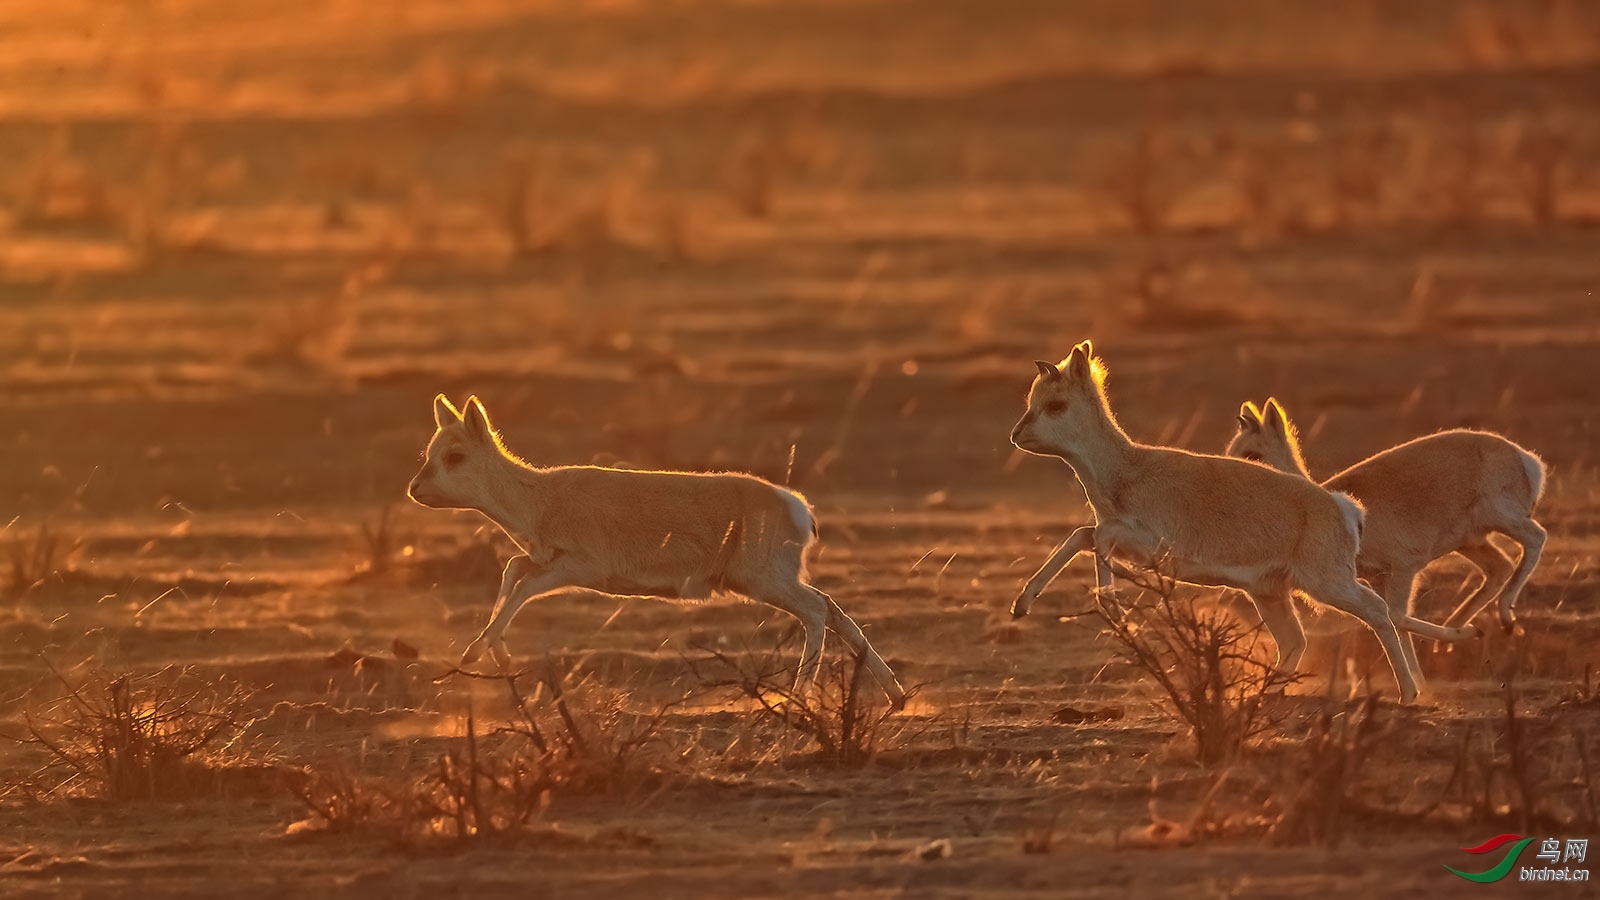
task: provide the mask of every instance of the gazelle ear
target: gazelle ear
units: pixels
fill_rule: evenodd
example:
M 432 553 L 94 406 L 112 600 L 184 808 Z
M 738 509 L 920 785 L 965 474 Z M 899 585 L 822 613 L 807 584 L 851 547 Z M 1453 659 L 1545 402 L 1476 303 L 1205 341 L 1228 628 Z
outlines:
M 477 397 L 473 395 L 468 399 L 462 419 L 466 426 L 469 434 L 475 438 L 486 443 L 493 443 L 493 430 L 484 407 Z
M 1093 359 L 1094 355 L 1094 351 L 1091 339 L 1086 339 L 1076 345 L 1074 349 L 1082 352 L 1087 359 Z
M 1261 413 L 1252 401 L 1247 401 L 1242 404 L 1239 412 L 1238 419 L 1241 431 L 1258 431 L 1261 426 Z
M 1288 418 L 1280 404 L 1273 398 L 1269 398 L 1262 419 L 1264 425 L 1280 433 L 1287 433 L 1288 423 Z
M 1063 368 L 1072 381 L 1082 384 L 1093 382 L 1092 348 L 1087 340 L 1076 346 L 1063 364 Z
M 434 398 L 433 409 L 436 426 L 442 429 L 451 425 L 460 423 L 462 419 L 461 413 L 455 408 L 444 394 L 440 393 Z
M 1035 363 L 1041 376 L 1047 379 L 1054 379 L 1059 377 L 1061 373 L 1057 366 L 1051 363 L 1036 359 Z

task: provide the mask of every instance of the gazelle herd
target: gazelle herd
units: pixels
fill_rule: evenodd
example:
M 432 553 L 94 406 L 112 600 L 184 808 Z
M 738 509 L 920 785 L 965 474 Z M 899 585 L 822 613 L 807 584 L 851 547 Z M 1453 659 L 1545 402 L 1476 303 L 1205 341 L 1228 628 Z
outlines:
M 1014 600 L 1012 614 L 1023 617 L 1053 578 L 1081 552 L 1095 555 L 1097 588 L 1110 599 L 1117 570 L 1161 564 L 1184 583 L 1240 589 L 1251 598 L 1277 647 L 1279 670 L 1293 673 L 1307 644 L 1292 597 L 1297 593 L 1357 617 L 1377 634 L 1395 674 L 1402 702 L 1413 702 L 1421 682 L 1413 636 L 1452 643 L 1476 636 L 1471 620 L 1493 603 L 1505 628 L 1514 627 L 1513 605 L 1539 559 L 1546 533 L 1532 517 L 1544 485 L 1544 466 L 1536 456 L 1497 434 L 1460 430 L 1428 435 L 1385 451 L 1318 484 L 1306 470 L 1294 427 L 1277 401 L 1244 405 L 1225 456 L 1138 443 L 1119 428 L 1106 396 L 1104 366 L 1085 340 L 1059 364 L 1041 362 L 1010 441 L 1025 452 L 1062 459 L 1078 477 L 1094 515 L 1094 524 L 1075 529 L 1051 554 Z M 826 631 L 834 631 L 864 663 L 897 708 L 906 700 L 902 685 L 856 624 L 830 597 L 805 581 L 805 561 L 818 533 L 813 510 L 799 493 L 747 474 L 644 471 L 588 466 L 532 467 L 508 452 L 476 396 L 460 411 L 441 394 L 434 400 L 435 431 L 408 494 L 425 507 L 478 510 L 501 528 L 521 552 L 508 561 L 489 622 L 461 657 L 469 665 L 488 652 L 502 669 L 511 663 L 503 634 L 525 603 L 562 587 L 690 602 L 728 593 L 769 604 L 798 618 L 805 634 L 796 690 L 808 690 L 816 679 Z M 1459 553 L 1481 571 L 1479 583 L 1442 626 L 1413 617 L 1410 606 L 1417 576 L 1434 558 Z M 1522 546 L 1516 563 L 1488 540 L 1496 532 Z

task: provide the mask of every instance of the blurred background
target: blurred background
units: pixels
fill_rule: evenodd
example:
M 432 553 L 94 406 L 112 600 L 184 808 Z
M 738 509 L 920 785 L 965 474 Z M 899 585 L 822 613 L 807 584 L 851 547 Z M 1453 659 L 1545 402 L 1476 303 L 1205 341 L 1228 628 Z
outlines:
M 1527 429 L 1525 444 L 1555 455 L 1591 432 L 1570 404 L 1589 401 L 1600 259 L 1600 7 L 1580 2 L 1016 2 L 478 2 L 14 2 L 0 34 L 0 392 L 14 422 L 0 487 L 6 513 L 59 516 L 154 509 L 176 499 L 194 508 L 370 505 L 399 499 L 435 390 L 479 391 L 522 453 L 537 461 L 749 468 L 807 488 L 961 493 L 1005 476 L 1006 432 L 1036 357 L 1058 359 L 1074 341 L 1093 336 L 1115 375 L 1114 401 L 1136 436 L 1212 449 L 1241 401 L 1275 391 L 1308 430 L 1318 472 L 1430 427 L 1468 423 Z
M 1026 513 L 1078 517 L 1077 490 L 1066 467 L 1023 459 L 1005 440 L 1037 358 L 1054 359 L 1088 336 L 1111 366 L 1113 404 L 1137 439 L 1218 451 L 1243 400 L 1279 396 L 1303 428 L 1313 472 L 1324 474 L 1419 432 L 1460 425 L 1500 428 L 1553 463 L 1552 493 L 1583 501 L 1570 515 L 1594 522 L 1594 353 L 1600 337 L 1600 6 L 1574 2 L 1271 3 L 685 2 L 19 3 L 0 39 L 0 405 L 7 414 L 0 516 L 21 527 L 54 521 L 88 541 L 84 561 L 172 573 L 241 563 L 298 572 L 389 505 L 422 532 L 467 526 L 405 505 L 402 491 L 431 428 L 431 395 L 479 393 L 515 449 L 534 462 L 749 470 L 805 490 L 825 511 L 952 511 L 967 530 Z M 146 543 L 172 527 L 230 534 L 222 544 Z
M 1528 429 L 1524 443 L 1553 454 L 1590 430 L 1569 404 L 1589 400 L 1600 252 L 1600 6 L 1577 2 L 1016 2 L 454 2 L 16 2 L 0 35 L 0 384 L 14 424 L 0 489 L 9 513 L 73 515 L 160 507 L 369 505 L 399 498 L 435 390 L 480 391 L 521 452 L 537 461 L 749 468 L 808 488 L 959 493 L 1005 475 L 1007 429 L 1036 357 L 1058 359 L 1074 341 L 1094 336 L 1115 377 L 1114 401 L 1138 438 L 1214 448 L 1242 400 L 1276 392 L 1311 432 L 1311 465 L 1320 472 L 1427 428 L 1466 423 Z

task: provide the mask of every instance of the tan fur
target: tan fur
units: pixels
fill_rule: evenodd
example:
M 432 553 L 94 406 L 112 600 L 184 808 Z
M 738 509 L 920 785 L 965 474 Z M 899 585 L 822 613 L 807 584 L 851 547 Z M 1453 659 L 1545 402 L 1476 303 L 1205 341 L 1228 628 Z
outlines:
M 1306 643 L 1291 597 L 1295 590 L 1359 618 L 1375 631 L 1387 651 L 1405 703 L 1416 697 L 1418 674 L 1406 661 L 1397 628 L 1443 640 L 1463 640 L 1474 633 L 1467 629 L 1447 629 L 1406 617 L 1391 618 L 1382 599 L 1355 580 L 1355 564 L 1361 515 L 1355 503 L 1297 477 L 1239 460 L 1136 443 L 1123 432 L 1112 415 L 1103 389 L 1103 368 L 1094 359 L 1090 342 L 1083 342 L 1057 367 L 1042 361 L 1028 397 L 1028 409 L 1013 431 L 1012 442 L 1029 453 L 1059 457 L 1071 466 L 1083 486 L 1095 516 L 1095 525 L 1079 529 L 1054 552 L 1013 604 L 1013 615 L 1023 615 L 1051 580 L 1078 552 L 1095 552 L 1099 588 L 1112 588 L 1112 558 L 1148 565 L 1164 561 L 1178 580 L 1201 585 L 1238 588 L 1250 595 L 1279 648 L 1279 667 L 1293 672 Z
M 426 461 L 407 491 L 416 502 L 433 508 L 475 509 L 496 523 L 523 552 L 508 562 L 490 622 L 463 654 L 463 664 L 475 662 L 487 648 L 503 668 L 510 663 L 503 635 L 512 618 L 530 599 L 560 588 L 579 587 L 614 595 L 637 595 L 692 601 L 727 592 L 760 601 L 794 614 L 805 627 L 805 643 L 797 678 L 798 689 L 810 690 L 819 666 L 825 630 L 834 630 L 864 661 L 896 706 L 904 702 L 904 690 L 853 621 L 825 594 L 805 582 L 804 559 L 816 533 L 813 514 L 801 495 L 750 475 L 625 470 L 590 466 L 532 467 L 508 453 L 476 397 L 469 398 L 464 416 L 441 394 L 435 400 L 436 431 L 426 450 Z
M 1350 494 L 1362 502 L 1368 514 L 1357 563 L 1359 574 L 1383 594 L 1393 610 L 1410 614 L 1416 576 L 1432 561 L 1454 551 L 1479 569 L 1478 583 L 1445 624 L 1465 625 L 1491 603 L 1497 603 L 1500 619 L 1507 630 L 1515 627 L 1513 605 L 1541 555 L 1546 533 L 1532 516 L 1544 486 L 1545 468 L 1537 456 L 1498 434 L 1470 430 L 1452 430 L 1424 436 L 1376 454 L 1323 482 L 1325 488 Z M 1248 403 L 1241 409 L 1238 432 L 1227 449 L 1227 455 L 1258 459 L 1272 467 L 1310 479 L 1292 422 L 1275 399 L 1269 399 L 1263 411 Z M 1491 533 L 1505 534 L 1523 548 L 1516 565 L 1487 539 Z

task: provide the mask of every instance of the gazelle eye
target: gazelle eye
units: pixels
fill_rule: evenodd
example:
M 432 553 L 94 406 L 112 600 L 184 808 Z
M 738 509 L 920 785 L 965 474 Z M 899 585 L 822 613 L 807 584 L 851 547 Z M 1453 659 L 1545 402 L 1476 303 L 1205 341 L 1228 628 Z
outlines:
M 462 463 L 466 458 L 466 454 L 459 450 L 453 450 L 446 454 L 444 458 L 444 464 L 448 467 L 455 467 Z
M 1065 401 L 1055 400 L 1046 404 L 1044 408 L 1045 412 L 1050 415 L 1060 415 L 1066 411 L 1067 405 Z

